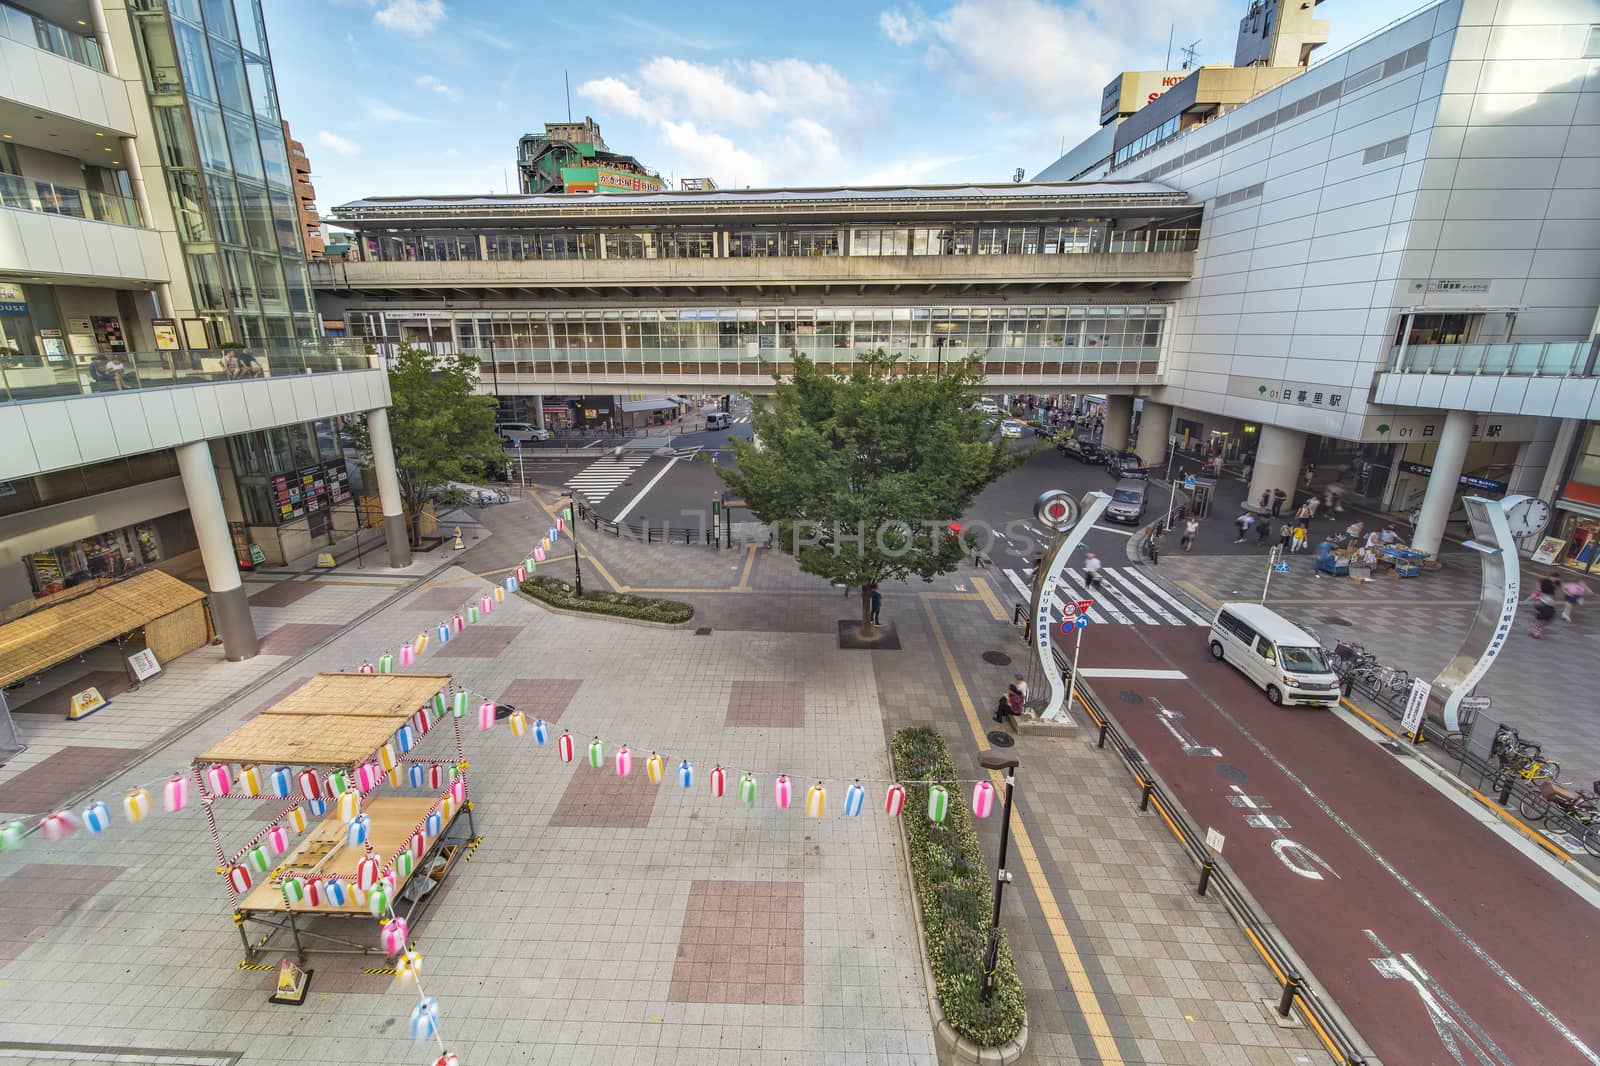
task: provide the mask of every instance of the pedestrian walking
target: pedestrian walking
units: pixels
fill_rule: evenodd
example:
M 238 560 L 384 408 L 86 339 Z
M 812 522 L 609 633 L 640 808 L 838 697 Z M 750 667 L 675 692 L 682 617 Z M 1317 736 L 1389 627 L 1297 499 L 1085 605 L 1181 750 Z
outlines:
M 1296 553 L 1304 550 L 1307 542 L 1307 527 L 1304 519 L 1299 519 L 1293 529 L 1291 551 Z
M 1084 564 L 1085 585 L 1086 589 L 1093 589 L 1099 580 L 1098 576 L 1102 566 L 1101 560 L 1094 553 L 1090 552 L 1086 556 Z
M 1313 496 L 1307 500 L 1305 507 L 1308 520 L 1315 518 L 1320 505 L 1319 497 Z
M 1255 520 L 1253 515 L 1246 509 L 1234 521 L 1239 534 L 1234 543 L 1243 543 L 1249 531 Z
M 1564 621 L 1572 622 L 1575 609 L 1582 604 L 1583 599 L 1593 591 L 1584 583 L 1575 579 L 1564 582 L 1561 587 L 1564 603 L 1562 616 Z
M 881 593 L 875 583 L 871 588 L 870 593 L 870 612 L 871 620 L 874 625 L 880 624 L 880 616 L 882 601 Z
M 1272 490 L 1272 496 L 1271 515 L 1275 518 L 1279 516 L 1288 498 L 1286 492 L 1281 488 L 1276 488 Z
M 1256 521 L 1255 525 L 1258 541 L 1257 539 L 1258 546 L 1265 546 L 1267 543 L 1272 531 L 1272 523 L 1265 517 L 1261 517 Z
M 1529 630 L 1531 636 L 1537 639 L 1542 638 L 1547 625 L 1555 616 L 1555 603 L 1541 593 L 1536 593 L 1534 597 L 1534 617 Z
M 1312 485 L 1316 476 L 1316 468 L 1315 464 L 1309 464 L 1306 468 L 1303 475 L 1303 485 L 1309 489 Z
M 1156 527 L 1153 525 L 1147 530 L 1143 547 L 1143 553 L 1150 561 L 1152 565 L 1158 565 L 1159 553 L 1159 544 L 1157 540 Z
M 1185 522 L 1181 543 L 1183 548 L 1186 552 L 1191 551 L 1199 525 L 1199 520 L 1191 515 Z
M 1293 527 L 1287 522 L 1281 525 L 1279 529 L 1279 546 L 1281 551 L 1286 551 L 1290 550 L 1293 533 Z
M 1530 596 L 1527 602 L 1535 602 L 1542 596 L 1554 601 L 1558 592 L 1558 586 L 1555 575 L 1551 573 L 1543 576 L 1540 580 L 1538 588 Z

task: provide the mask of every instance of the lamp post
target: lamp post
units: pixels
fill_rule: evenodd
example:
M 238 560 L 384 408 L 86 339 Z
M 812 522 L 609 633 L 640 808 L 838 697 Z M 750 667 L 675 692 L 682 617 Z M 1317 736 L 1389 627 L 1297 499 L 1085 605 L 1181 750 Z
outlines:
M 1015 781 L 1015 769 L 1020 763 L 1016 757 L 991 749 L 980 755 L 979 763 L 985 770 L 1005 772 L 1005 790 L 1001 840 L 999 849 L 991 926 L 983 970 L 982 999 L 987 1002 L 992 996 L 999 949 L 1001 904 L 1004 886 L 1012 879 L 1006 869 L 1010 821 Z
M 576 531 L 579 524 L 578 509 L 575 490 L 564 494 L 572 504 L 571 514 L 572 518 L 569 530 L 573 541 L 574 555 L 575 589 L 579 598 L 583 597 L 583 589 L 581 571 L 579 559 L 579 543 Z
M 953 328 L 953 323 L 947 322 L 934 322 L 933 329 L 935 334 L 936 354 L 937 361 L 936 366 L 936 376 L 942 377 L 942 360 L 943 350 L 950 339 L 950 333 Z

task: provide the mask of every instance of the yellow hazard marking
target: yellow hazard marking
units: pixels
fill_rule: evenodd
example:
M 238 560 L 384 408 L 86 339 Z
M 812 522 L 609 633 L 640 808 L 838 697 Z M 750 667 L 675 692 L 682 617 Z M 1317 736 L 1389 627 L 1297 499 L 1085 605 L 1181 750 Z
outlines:
M 1007 614 L 990 586 L 988 580 L 978 575 L 972 575 L 972 583 L 978 594 L 996 621 L 1009 621 L 1011 616 Z

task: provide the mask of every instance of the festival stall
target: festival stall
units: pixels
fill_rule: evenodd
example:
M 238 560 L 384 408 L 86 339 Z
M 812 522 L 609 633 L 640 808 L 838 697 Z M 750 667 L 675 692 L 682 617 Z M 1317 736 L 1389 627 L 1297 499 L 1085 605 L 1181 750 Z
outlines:
M 192 771 L 248 963 L 276 937 L 286 932 L 301 959 L 311 951 L 345 954 L 381 953 L 378 936 L 346 932 L 339 922 L 383 923 L 392 916 L 417 921 L 474 834 L 459 721 L 467 706 L 467 693 L 454 687 L 450 675 L 336 674 L 318 674 L 194 759 Z M 242 846 L 230 852 L 223 841 L 212 806 L 224 800 L 281 801 L 281 809 Z M 453 835 L 452 827 L 466 813 L 466 834 Z M 442 750 L 430 757 L 422 751 L 431 743 Z M 177 777 L 167 787 L 188 784 Z

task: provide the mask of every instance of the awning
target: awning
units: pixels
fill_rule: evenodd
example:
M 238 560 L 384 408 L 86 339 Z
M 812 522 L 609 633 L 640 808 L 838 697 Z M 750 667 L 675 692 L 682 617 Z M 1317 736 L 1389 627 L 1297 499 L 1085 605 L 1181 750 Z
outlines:
M 668 409 L 676 410 L 679 404 L 677 399 L 670 397 L 658 397 L 646 399 L 622 401 L 621 408 L 623 413 L 633 413 Z
M 1590 518 L 1600 519 L 1600 508 L 1592 504 L 1565 497 L 1560 497 L 1554 502 L 1557 508 Z

